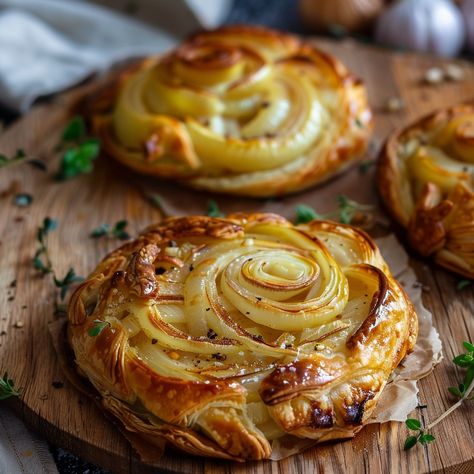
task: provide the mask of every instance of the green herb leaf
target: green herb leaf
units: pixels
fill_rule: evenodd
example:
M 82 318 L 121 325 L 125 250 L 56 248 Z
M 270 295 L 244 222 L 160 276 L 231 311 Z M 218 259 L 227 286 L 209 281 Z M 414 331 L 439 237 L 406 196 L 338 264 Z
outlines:
M 0 155 L 0 167 L 6 166 L 12 164 L 17 163 L 26 159 L 26 155 L 23 149 L 17 149 L 16 153 L 13 156 L 9 157 L 3 154 Z
M 473 352 L 474 354 L 474 345 L 472 343 L 466 341 L 464 342 L 463 343 L 463 347 L 469 352 Z
M 39 247 L 35 253 L 33 260 L 34 268 L 40 271 L 44 275 L 52 272 L 52 266 L 51 261 L 48 254 L 46 244 L 46 238 L 49 233 L 57 228 L 57 221 L 48 217 L 43 219 L 42 227 L 41 225 L 37 231 L 37 238 L 39 245 Z
M 461 398 L 463 395 L 462 391 L 459 388 L 455 387 L 448 387 L 448 391 L 455 396 Z
M 457 365 L 461 367 L 466 368 L 470 366 L 474 361 L 474 357 L 472 355 L 468 354 L 463 354 L 455 357 L 454 356 L 453 362 Z
M 405 422 L 407 427 L 411 430 L 420 430 L 421 428 L 421 424 L 419 420 L 415 419 L 407 419 Z
M 467 279 L 463 279 L 458 282 L 456 286 L 457 290 L 462 290 L 467 287 L 471 285 L 472 284 L 472 280 Z
M 62 159 L 58 179 L 62 180 L 67 179 L 86 173 L 90 173 L 93 169 L 93 160 L 95 160 L 99 154 L 100 148 L 99 140 L 91 139 L 75 147 L 67 149 L 64 153 Z
M 295 209 L 296 215 L 296 219 L 295 221 L 296 225 L 311 222 L 312 220 L 324 218 L 319 214 L 311 207 L 304 204 L 298 204 Z
M 122 220 L 117 222 L 112 230 L 112 234 L 117 238 L 122 240 L 126 240 L 130 238 L 130 236 L 125 230 L 126 226 L 128 225 L 128 221 L 126 220 Z
M 346 196 L 342 195 L 338 196 L 339 210 L 339 218 L 340 222 L 346 224 L 350 224 L 353 216 L 353 212 L 355 207 L 351 204 L 351 202 Z
M 418 441 L 422 444 L 426 444 L 434 441 L 435 439 L 435 437 L 433 435 L 429 434 L 421 434 L 418 439 Z
M 52 270 L 48 261 L 43 261 L 44 255 L 45 255 L 44 251 L 37 251 L 33 259 L 33 264 L 34 268 L 38 270 L 44 275 L 45 275 L 52 272 Z
M 210 217 L 216 217 L 214 218 L 224 217 L 224 215 L 220 210 L 216 201 L 212 200 L 208 200 L 207 211 L 207 215 Z
M 3 377 L 4 378 L 0 378 L 0 400 L 4 400 L 9 398 L 13 396 L 18 396 L 21 394 L 14 387 L 14 383 L 12 379 L 9 378 L 7 373 L 5 373 Z
M 32 202 L 33 201 L 33 197 L 29 194 L 25 193 L 19 193 L 21 194 L 16 194 L 14 197 L 14 202 L 16 206 L 21 207 L 25 207 L 29 206 Z
M 110 226 L 107 224 L 101 224 L 100 226 L 96 228 L 91 231 L 90 236 L 92 238 L 99 238 L 103 236 L 107 236 L 109 234 L 110 230 Z
M 76 275 L 74 269 L 70 268 L 67 273 L 65 277 L 61 280 L 54 276 L 53 279 L 56 287 L 60 288 L 60 296 L 62 302 L 65 297 L 70 286 L 74 283 L 79 282 L 84 280 L 84 278 Z
M 417 444 L 418 440 L 419 439 L 415 436 L 410 436 L 406 438 L 404 446 L 404 450 L 408 450 L 412 448 Z
M 63 132 L 62 137 L 62 141 L 75 141 L 81 139 L 85 135 L 86 131 L 84 120 L 81 116 L 76 116 L 67 124 Z
M 94 324 L 88 331 L 89 336 L 94 337 L 98 336 L 103 330 L 103 329 L 109 325 L 110 325 L 110 323 L 106 321 L 94 320 L 93 323 Z
M 128 224 L 128 220 L 120 220 L 114 225 L 112 229 L 111 229 L 109 224 L 102 224 L 97 228 L 90 232 L 90 238 L 99 238 L 103 236 L 111 236 L 123 240 L 129 239 L 130 235 L 125 230 Z
M 50 231 L 56 230 L 57 226 L 57 220 L 51 219 L 50 217 L 46 217 L 43 221 L 43 228 L 46 236 Z

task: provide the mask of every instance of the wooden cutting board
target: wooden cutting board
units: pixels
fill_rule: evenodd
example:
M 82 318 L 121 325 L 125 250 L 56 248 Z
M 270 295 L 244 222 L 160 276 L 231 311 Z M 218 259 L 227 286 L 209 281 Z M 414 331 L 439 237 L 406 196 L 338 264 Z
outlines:
M 23 163 L 0 170 L 0 309 L 0 371 L 7 370 L 22 391 L 21 399 L 7 401 L 29 426 L 53 443 L 114 472 L 123 473 L 150 473 L 154 468 L 142 465 L 127 442 L 90 399 L 81 394 L 65 379 L 52 346 L 47 323 L 54 321 L 53 306 L 56 292 L 49 278 L 41 279 L 32 267 L 32 257 L 36 249 L 36 231 L 45 215 L 57 219 L 60 227 L 50 237 L 50 249 L 54 266 L 60 276 L 72 265 L 78 274 L 86 275 L 104 255 L 118 245 L 118 241 L 111 239 L 90 240 L 88 232 L 102 223 L 113 223 L 126 217 L 132 234 L 161 217 L 160 211 L 146 201 L 143 191 L 162 193 L 171 209 L 186 213 L 186 202 L 202 206 L 203 213 L 210 195 L 197 193 L 152 179 L 145 179 L 103 157 L 98 160 L 94 172 L 65 182 L 53 181 L 58 159 L 52 152 L 70 115 L 70 104 L 85 90 L 83 86 L 39 105 L 0 135 L 0 153 L 12 154 L 19 148 L 47 162 L 50 169 L 46 174 Z M 310 472 L 328 473 L 367 472 L 400 473 L 437 472 L 474 473 L 474 402 L 458 410 L 432 431 L 437 439 L 435 443 L 406 452 L 402 448 L 407 432 L 404 424 L 369 425 L 353 440 L 320 446 L 282 461 L 241 464 L 199 459 L 171 452 L 155 465 L 155 471 L 200 473 L 229 472 L 277 473 Z M 322 39 L 316 43 L 340 58 L 366 82 L 372 106 L 376 115 L 376 129 L 372 149 L 372 155 L 391 129 L 433 110 L 474 96 L 474 66 L 461 62 L 466 74 L 464 81 L 431 86 L 423 83 L 424 72 L 430 67 L 446 65 L 450 62 L 425 56 L 396 53 L 348 42 L 333 43 Z M 425 288 L 424 303 L 432 312 L 444 346 L 445 359 L 435 369 L 433 374 L 420 382 L 420 403 L 428 406 L 414 414 L 430 421 L 454 402 L 446 390 L 462 378 L 450 360 L 460 351 L 462 340 L 474 340 L 474 287 L 456 290 L 458 278 L 415 258 L 412 264 Z M 334 207 L 334 203 L 320 198 L 321 190 L 314 190 L 276 202 L 276 207 L 291 218 L 295 203 L 306 202 L 323 211 Z M 225 211 L 267 209 L 268 202 L 213 196 Z M 373 170 L 362 176 L 356 168 L 338 179 L 343 183 L 357 180 L 367 193 L 367 200 L 376 200 L 373 185 Z M 30 207 L 19 208 L 12 203 L 12 192 L 27 192 L 35 197 Z M 391 97 L 401 97 L 406 106 L 401 112 L 384 113 L 384 102 Z

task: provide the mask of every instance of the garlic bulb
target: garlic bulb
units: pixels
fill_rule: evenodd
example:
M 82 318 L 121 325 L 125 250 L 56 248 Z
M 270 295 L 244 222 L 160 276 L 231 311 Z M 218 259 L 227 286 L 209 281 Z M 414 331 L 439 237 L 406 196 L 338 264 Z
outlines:
M 332 25 L 342 26 L 349 31 L 359 30 L 365 26 L 379 14 L 382 9 L 384 4 L 384 0 L 300 0 L 300 11 L 302 19 L 310 28 L 316 31 L 326 30 Z
M 465 20 L 467 37 L 467 47 L 470 52 L 474 53 L 474 0 L 463 0 L 461 6 L 461 10 Z
M 449 0 L 400 0 L 387 9 L 379 18 L 376 27 L 376 41 L 393 46 L 419 51 L 436 53 L 445 56 L 456 56 L 463 47 L 465 36 L 465 25 L 459 9 Z

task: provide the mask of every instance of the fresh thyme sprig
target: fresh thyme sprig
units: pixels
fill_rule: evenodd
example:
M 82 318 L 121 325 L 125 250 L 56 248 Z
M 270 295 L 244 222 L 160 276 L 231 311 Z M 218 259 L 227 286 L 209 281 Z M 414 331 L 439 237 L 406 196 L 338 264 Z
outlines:
M 453 363 L 463 368 L 467 369 L 463 381 L 456 387 L 448 387 L 450 393 L 460 399 L 431 423 L 424 428 L 419 420 L 411 418 L 406 420 L 406 424 L 407 428 L 417 432 L 417 434 L 409 436 L 405 439 L 404 450 L 412 449 L 417 443 L 426 444 L 435 440 L 435 437 L 429 433 L 430 430 L 463 404 L 467 400 L 474 400 L 474 345 L 468 341 L 463 343 L 466 352 L 453 358 Z
M 0 154 L 0 168 L 10 165 L 18 164 L 24 162 L 28 163 L 30 165 L 43 171 L 47 171 L 47 166 L 43 161 L 36 158 L 29 158 L 26 154 L 23 149 L 18 149 L 13 156 L 9 157 L 3 154 Z
M 60 181 L 77 176 L 84 173 L 90 173 L 93 169 L 93 162 L 99 154 L 100 150 L 100 143 L 98 139 L 87 135 L 84 119 L 79 116 L 75 116 L 67 125 L 62 134 L 61 142 L 58 146 L 58 150 L 62 152 L 60 168 L 57 177 Z
M 13 396 L 19 396 L 20 392 L 14 388 L 14 382 L 13 380 L 9 378 L 7 373 L 5 373 L 3 377 L 4 378 L 0 378 L 0 400 L 4 400 Z
M 34 268 L 40 271 L 43 276 L 50 273 L 52 274 L 55 286 L 60 289 L 60 299 L 63 301 L 69 288 L 72 284 L 83 280 L 83 278 L 75 274 L 74 268 L 70 268 L 64 278 L 59 278 L 54 271 L 52 265 L 48 250 L 47 239 L 49 233 L 57 228 L 57 221 L 48 217 L 45 217 L 42 224 L 38 229 L 37 234 L 37 239 L 39 246 L 34 256 L 33 262 Z
M 98 227 L 92 230 L 90 234 L 90 238 L 99 238 L 104 236 L 108 236 L 117 238 L 121 240 L 126 240 L 130 238 L 130 235 L 126 232 L 125 228 L 129 225 L 127 220 L 120 220 L 111 228 L 109 224 L 102 224 Z
M 48 253 L 47 244 L 47 237 L 49 233 L 57 228 L 57 221 L 48 217 L 44 218 L 42 226 L 39 227 L 37 233 L 37 239 L 39 246 L 34 256 L 33 263 L 34 267 L 38 270 L 44 275 L 52 272 L 52 264 Z
M 217 218 L 226 216 L 221 212 L 217 203 L 215 200 L 209 200 L 207 204 L 207 216 L 212 217 L 217 217 Z
M 56 287 L 60 289 L 60 298 L 62 302 L 64 299 L 70 286 L 74 283 L 83 281 L 83 277 L 76 275 L 74 270 L 71 266 L 66 275 L 62 280 L 53 275 L 53 279 Z
M 348 224 L 352 223 L 355 217 L 359 215 L 365 215 L 373 210 L 375 206 L 362 204 L 350 199 L 344 195 L 337 196 L 338 209 L 334 211 L 324 214 L 317 213 L 313 208 L 303 204 L 296 206 L 296 218 L 295 223 L 300 224 L 307 223 L 315 219 L 322 219 L 337 220 L 344 224 Z

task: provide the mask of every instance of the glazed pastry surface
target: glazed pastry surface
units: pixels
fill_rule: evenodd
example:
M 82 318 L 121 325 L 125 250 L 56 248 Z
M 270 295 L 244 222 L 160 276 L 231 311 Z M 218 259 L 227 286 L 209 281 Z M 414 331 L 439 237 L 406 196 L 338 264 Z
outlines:
M 397 222 L 407 229 L 407 236 L 411 246 L 424 256 L 431 256 L 441 266 L 470 278 L 474 278 L 474 200 L 473 187 L 474 165 L 474 103 L 470 102 L 439 111 L 390 136 L 381 154 L 378 170 L 378 182 L 379 190 L 387 207 Z
M 363 154 L 372 130 L 372 115 L 367 103 L 365 88 L 337 59 L 290 35 L 258 27 L 234 26 L 197 34 L 166 55 L 148 59 L 122 76 L 116 86 L 108 89 L 94 101 L 102 111 L 94 116 L 94 128 L 102 140 L 105 150 L 116 159 L 142 173 L 177 180 L 196 188 L 233 194 L 256 196 L 282 195 L 304 189 L 338 173 Z
M 267 214 L 233 214 L 224 219 L 197 216 L 168 219 L 147 229 L 138 238 L 108 255 L 72 295 L 68 310 L 68 335 L 79 372 L 90 380 L 100 394 L 103 407 L 121 420 L 125 428 L 151 443 L 166 441 L 187 453 L 238 460 L 258 460 L 270 457 L 272 441 L 288 434 L 320 441 L 352 437 L 364 426 L 392 372 L 415 344 L 418 327 L 415 311 L 403 290 L 391 274 L 374 243 L 364 232 L 348 226 L 322 220 L 295 227 L 279 215 Z

